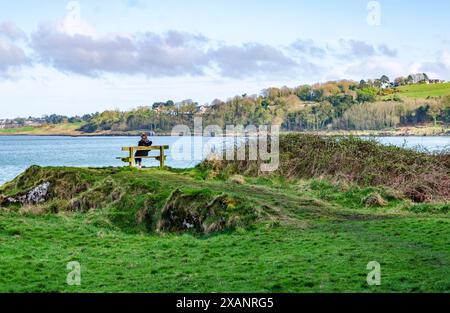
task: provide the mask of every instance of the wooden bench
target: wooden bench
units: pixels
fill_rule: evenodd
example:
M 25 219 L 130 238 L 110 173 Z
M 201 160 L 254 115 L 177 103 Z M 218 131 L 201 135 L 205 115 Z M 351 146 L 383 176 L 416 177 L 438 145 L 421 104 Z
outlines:
M 130 168 L 134 167 L 135 163 L 135 159 L 149 159 L 153 158 L 159 161 L 160 161 L 160 168 L 164 168 L 165 166 L 165 161 L 167 157 L 165 154 L 165 150 L 166 150 L 170 149 L 168 145 L 165 145 L 161 146 L 139 147 L 122 147 L 122 151 L 127 151 L 129 155 L 128 157 L 119 157 L 115 158 L 118 159 L 126 163 L 129 163 Z M 160 151 L 159 156 L 139 156 L 135 157 L 135 152 L 138 151 L 156 151 L 156 150 Z

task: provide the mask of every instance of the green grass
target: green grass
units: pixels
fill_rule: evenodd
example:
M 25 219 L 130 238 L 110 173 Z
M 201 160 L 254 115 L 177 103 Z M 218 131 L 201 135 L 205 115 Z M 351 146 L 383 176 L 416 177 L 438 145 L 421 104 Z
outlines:
M 78 122 L 76 123 L 64 123 L 52 125 L 45 125 L 38 127 L 31 126 L 23 127 L 8 129 L 0 129 L 0 134 L 9 135 L 76 135 L 81 133 L 77 131 L 83 124 L 84 126 L 85 122 Z
M 61 212 L 55 215 L 49 211 L 33 214 L 13 208 L 0 210 L 0 292 L 288 292 L 447 292 L 450 288 L 450 219 L 442 204 L 422 206 L 416 210 L 411 210 L 410 202 L 393 197 L 391 191 L 380 188 L 363 188 L 317 180 L 298 180 L 288 181 L 282 178 L 266 178 L 246 177 L 243 185 L 224 180 L 203 180 L 204 175 L 198 170 L 178 171 L 111 169 L 76 169 L 54 168 L 31 172 L 0 190 L 0 194 L 15 194 L 27 189 L 42 178 L 69 179 L 78 185 L 86 181 L 100 191 L 104 179 L 132 187 L 123 203 L 110 203 L 102 197 L 104 206 L 82 213 Z M 204 194 L 223 192 L 231 196 L 242 197 L 266 213 L 252 226 L 204 236 L 192 233 L 178 234 L 157 234 L 143 227 L 132 218 L 116 223 L 113 215 L 106 214 L 108 210 L 120 208 L 124 204 L 128 212 L 134 212 L 149 203 L 156 209 L 164 205 L 165 199 L 177 188 L 195 195 L 195 190 Z M 71 261 L 79 261 L 82 267 L 82 286 L 68 286 L 66 264 Z M 381 263 L 382 286 L 367 286 L 367 264 L 370 260 Z M 388 204 L 380 209 L 367 207 L 361 202 L 364 197 L 375 191 L 383 195 Z M 136 194 L 150 198 L 149 202 L 135 198 Z M 73 187 L 65 185 L 67 191 Z
M 0 129 L 0 134 L 13 134 L 19 132 L 32 132 L 36 130 L 36 127 L 30 126 L 26 127 L 14 128 L 4 129 Z
M 450 95 L 450 83 L 444 83 L 440 84 L 421 84 L 402 86 L 398 88 L 401 96 L 418 99 L 424 99 L 428 97 L 438 97 L 443 96 Z
M 82 217 L 67 218 L 50 216 L 24 218 L 13 214 L 0 218 L 0 239 L 2 246 L 0 272 L 0 291 L 7 292 L 55 291 L 60 292 L 275 292 L 437 292 L 448 292 L 450 285 L 448 239 L 450 235 L 448 219 L 399 218 L 368 221 L 347 221 L 319 224 L 305 230 L 288 227 L 267 228 L 262 225 L 253 230 L 219 235 L 208 238 L 199 238 L 189 235 L 168 235 L 163 237 L 152 235 L 129 235 L 119 232 L 106 230 L 87 224 Z M 82 285 L 70 287 L 66 283 L 66 264 L 74 259 L 82 265 Z M 373 260 L 379 261 L 382 271 L 382 286 L 370 287 L 366 283 L 367 263 Z

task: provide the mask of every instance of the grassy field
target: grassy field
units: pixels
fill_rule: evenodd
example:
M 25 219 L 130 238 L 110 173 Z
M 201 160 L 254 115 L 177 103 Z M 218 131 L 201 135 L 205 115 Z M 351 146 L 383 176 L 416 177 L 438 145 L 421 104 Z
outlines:
M 17 195 L 45 179 L 54 183 L 53 200 L 37 206 L 4 206 L 0 211 L 0 292 L 283 292 L 448 292 L 450 288 L 449 204 L 416 204 L 397 196 L 389 189 L 357 186 L 314 179 L 287 181 L 283 178 L 233 177 L 226 179 L 205 179 L 205 173 L 198 169 L 180 171 L 113 169 L 33 168 L 13 182 L 2 187 L 0 193 L 4 197 Z M 194 232 L 154 232 L 156 211 L 160 211 L 169 195 L 177 189 L 194 194 L 221 194 L 250 203 L 259 217 L 252 223 L 205 235 Z M 82 266 L 82 286 L 68 286 L 66 263 L 77 260 Z M 381 286 L 367 286 L 366 277 L 369 271 L 365 268 L 370 260 L 381 263 Z M 366 198 L 375 193 L 380 194 L 387 202 L 381 207 L 364 205 Z M 154 213 L 150 219 L 142 219 L 141 208 Z M 69 209 L 77 206 L 78 212 Z
M 428 97 L 438 97 L 443 96 L 450 95 L 450 81 L 449 83 L 435 84 L 421 84 L 402 86 L 397 89 L 400 91 L 400 96 L 418 99 L 424 99 Z
M 78 123 L 66 123 L 51 125 L 47 125 L 39 127 L 25 127 L 9 129 L 0 129 L 0 135 L 70 135 L 81 135 L 82 133 L 76 130 L 82 126 L 84 122 Z

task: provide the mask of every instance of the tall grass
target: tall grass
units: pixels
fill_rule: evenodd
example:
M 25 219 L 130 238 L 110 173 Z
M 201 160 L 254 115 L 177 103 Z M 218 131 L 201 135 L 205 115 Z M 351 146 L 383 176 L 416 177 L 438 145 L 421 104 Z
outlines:
M 385 146 L 373 140 L 364 140 L 353 137 L 322 137 L 314 135 L 296 134 L 281 135 L 280 142 L 280 165 L 277 171 L 270 175 L 280 175 L 288 179 L 299 178 L 324 178 L 336 181 L 344 181 L 357 184 L 361 186 L 385 186 L 393 188 L 401 192 L 406 197 L 416 202 L 446 201 L 450 199 L 450 158 L 448 153 L 443 153 L 439 156 L 413 150 L 390 146 Z M 246 160 L 242 161 L 206 161 L 199 166 L 202 168 L 212 170 L 222 175 L 242 174 L 260 176 L 269 175 L 260 171 L 262 160 L 254 161 Z

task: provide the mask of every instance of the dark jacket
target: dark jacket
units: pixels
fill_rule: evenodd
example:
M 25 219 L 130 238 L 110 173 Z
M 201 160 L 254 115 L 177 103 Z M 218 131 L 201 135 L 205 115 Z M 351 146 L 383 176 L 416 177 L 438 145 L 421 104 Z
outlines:
M 139 147 L 148 147 L 152 146 L 152 141 L 146 140 L 140 140 L 138 144 Z M 136 151 L 135 157 L 143 156 L 147 156 L 149 155 L 149 151 Z

